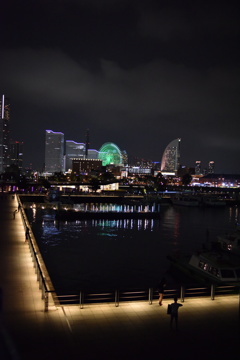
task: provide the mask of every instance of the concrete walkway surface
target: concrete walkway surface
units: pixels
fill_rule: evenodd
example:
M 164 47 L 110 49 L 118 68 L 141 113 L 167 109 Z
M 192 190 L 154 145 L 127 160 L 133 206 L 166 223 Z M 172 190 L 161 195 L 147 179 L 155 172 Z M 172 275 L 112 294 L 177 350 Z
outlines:
M 42 360 L 54 359 L 59 360 L 84 359 L 89 360 L 155 359 L 222 359 L 235 358 L 239 351 L 240 330 L 239 323 L 239 295 L 218 296 L 213 301 L 209 298 L 187 298 L 179 311 L 179 331 L 170 329 L 170 319 L 166 312 L 169 300 L 165 299 L 161 308 L 156 300 L 151 306 L 146 302 L 141 301 L 121 303 L 118 308 L 113 304 L 95 304 L 85 305 L 82 310 L 77 306 L 50 307 L 49 312 L 44 312 L 44 303 L 42 299 L 28 244 L 25 240 L 25 233 L 20 213 L 13 214 L 18 205 L 15 196 L 3 194 L 0 198 L 0 286 L 2 290 L 2 300 L 0 325 L 0 359 Z

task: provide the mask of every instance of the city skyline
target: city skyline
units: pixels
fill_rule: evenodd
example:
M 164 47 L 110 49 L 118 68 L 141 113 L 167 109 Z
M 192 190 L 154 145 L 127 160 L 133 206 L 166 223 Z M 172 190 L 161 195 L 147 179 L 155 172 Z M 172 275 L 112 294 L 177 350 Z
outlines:
M 10 99 L 11 108 L 10 123 L 13 138 L 24 142 L 24 161 L 26 166 L 31 162 L 34 169 L 42 169 L 44 161 L 44 131 L 49 128 L 64 132 L 67 139 L 81 141 L 85 138 L 85 128 L 90 129 L 90 147 L 98 149 L 106 142 L 113 142 L 130 155 L 160 162 L 165 147 L 175 138 L 181 138 L 181 164 L 194 167 L 196 159 L 206 164 L 213 159 L 218 173 L 240 173 L 239 157 L 240 153 L 239 128 L 240 57 L 238 53 L 239 29 L 238 11 L 235 2 L 212 2 L 191 4 L 177 1 L 162 4 L 155 0 L 146 1 L 104 0 L 100 2 L 93 0 L 79 2 L 60 0 L 53 4 L 44 0 L 35 2 L 27 1 L 22 4 L 14 0 L 10 0 L 1 6 L 2 20 L 0 25 L 2 33 L 0 67 L 1 84 L 0 92 Z
M 117 144 L 107 142 L 102 145 L 99 150 L 95 149 L 89 149 L 89 129 L 87 129 L 85 142 L 78 142 L 74 140 L 67 140 L 64 133 L 51 130 L 45 130 L 45 154 L 44 171 L 51 173 L 58 172 L 66 172 L 72 169 L 72 161 L 73 159 L 77 161 L 86 159 L 101 160 L 103 166 L 112 164 L 126 166 L 132 166 L 137 165 L 137 161 L 143 167 L 149 167 L 151 162 L 146 159 L 136 159 L 132 161 L 128 161 L 128 155 L 126 150 L 120 149 Z M 159 170 L 164 173 L 173 173 L 177 174 L 177 173 L 181 166 L 180 159 L 181 158 L 180 145 L 181 139 L 178 138 L 171 141 L 166 147 L 162 155 L 161 161 L 159 163 Z M 204 164 L 200 161 L 195 161 L 195 166 L 190 167 L 193 169 L 195 167 L 196 175 L 202 175 L 208 173 L 214 173 L 215 165 L 215 161 L 210 160 L 208 164 Z M 157 163 L 152 162 L 151 166 Z
M 181 167 L 186 168 L 194 168 L 181 165 L 180 160 L 180 145 L 181 139 L 179 138 L 173 140 L 167 145 L 159 162 L 154 162 L 148 159 L 140 158 L 134 158 L 130 160 L 126 151 L 121 149 L 115 144 L 111 142 L 104 143 L 99 150 L 89 148 L 89 129 L 86 129 L 85 142 L 77 142 L 74 140 L 65 140 L 64 133 L 51 130 L 45 130 L 45 138 L 44 165 L 40 172 L 54 173 L 57 172 L 66 172 L 72 169 L 72 160 L 87 159 L 101 159 L 103 166 L 111 164 L 126 166 L 155 167 L 157 163 L 159 170 L 164 173 L 176 173 Z M 0 154 L 0 162 L 2 166 L 1 172 L 4 172 L 11 165 L 16 165 L 23 171 L 23 157 L 23 149 L 24 143 L 10 139 L 11 135 L 9 129 L 10 109 L 8 100 L 5 106 L 5 96 L 2 94 L 1 106 L 2 120 L 5 119 L 2 125 L 7 124 L 8 141 L 4 141 L 0 142 L 0 148 L 4 149 L 5 154 Z M 201 161 L 195 161 L 195 168 L 196 174 L 205 174 L 209 169 L 209 173 L 214 173 L 215 161 L 208 161 L 208 167 L 202 167 Z M 3 140 L 5 136 L 6 131 L 3 126 L 0 132 Z

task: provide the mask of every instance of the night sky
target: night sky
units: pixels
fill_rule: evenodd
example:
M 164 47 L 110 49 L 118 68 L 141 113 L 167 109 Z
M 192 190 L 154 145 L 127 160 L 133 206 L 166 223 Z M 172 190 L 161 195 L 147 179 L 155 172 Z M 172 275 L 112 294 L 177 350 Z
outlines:
M 90 133 L 90 148 L 99 150 L 104 142 L 113 142 L 130 155 L 160 162 L 165 147 L 175 138 L 181 138 L 181 164 L 193 167 L 196 160 L 201 160 L 204 168 L 210 160 L 215 161 L 215 170 L 219 173 L 240 173 L 240 91 L 239 12 L 236 1 L 223 1 L 97 0 L 8 0 L 1 3 L 0 23 L 1 31 L 0 62 L 0 92 L 11 99 L 11 126 L 13 139 L 24 141 L 25 146 L 24 153 L 25 166 L 32 162 L 34 168 L 40 170 L 44 162 L 45 129 L 64 132 L 66 140 L 85 142 L 86 128 Z

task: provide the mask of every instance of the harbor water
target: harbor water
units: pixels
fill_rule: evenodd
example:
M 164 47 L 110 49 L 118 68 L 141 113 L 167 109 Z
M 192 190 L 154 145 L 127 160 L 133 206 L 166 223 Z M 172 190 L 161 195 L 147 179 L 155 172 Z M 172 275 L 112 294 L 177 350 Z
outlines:
M 95 289 L 93 290 L 140 288 L 156 287 L 160 278 L 168 272 L 170 265 L 167 255 L 177 252 L 181 254 L 189 254 L 202 247 L 203 242 L 216 240 L 217 235 L 233 230 L 238 219 L 238 206 L 228 206 L 219 208 L 189 207 L 167 205 L 160 208 L 160 219 L 152 219 L 142 220 L 134 219 L 73 221 L 69 222 L 55 220 L 55 210 L 36 207 L 29 207 L 26 211 L 31 226 L 54 286 L 58 294 L 77 294 L 82 289 Z

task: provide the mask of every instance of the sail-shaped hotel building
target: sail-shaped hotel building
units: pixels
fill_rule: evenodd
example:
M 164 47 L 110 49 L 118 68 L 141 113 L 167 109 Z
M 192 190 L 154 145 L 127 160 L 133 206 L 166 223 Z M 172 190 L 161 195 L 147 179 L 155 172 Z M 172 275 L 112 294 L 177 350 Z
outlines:
M 180 165 L 180 144 L 181 140 L 182 139 L 178 138 L 169 143 L 165 149 L 164 153 L 163 153 L 161 165 L 161 172 L 163 173 L 167 173 L 172 175 L 176 175 Z

